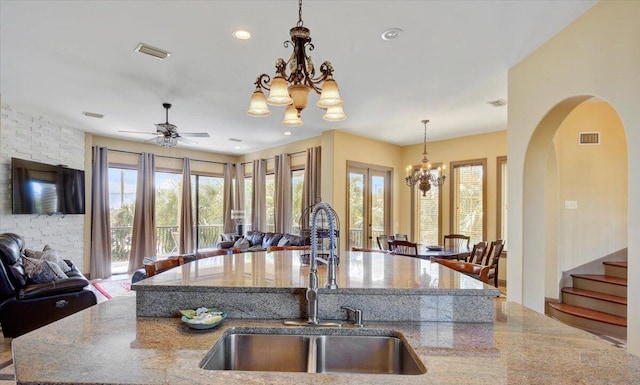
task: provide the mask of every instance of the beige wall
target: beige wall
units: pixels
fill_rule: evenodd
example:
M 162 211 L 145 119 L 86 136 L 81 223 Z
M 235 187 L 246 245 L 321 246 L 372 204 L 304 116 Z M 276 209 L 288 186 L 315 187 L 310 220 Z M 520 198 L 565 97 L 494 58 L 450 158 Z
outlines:
M 563 31 L 509 71 L 509 132 L 508 141 L 509 171 L 509 233 L 508 298 L 540 312 L 544 312 L 544 296 L 545 268 L 543 263 L 545 246 L 544 184 L 539 181 L 544 180 L 549 148 L 558 127 L 573 109 L 592 96 L 597 96 L 609 102 L 615 109 L 623 122 L 628 144 L 628 224 L 627 231 L 629 264 L 628 277 L 640 277 L 640 202 L 637 198 L 640 194 L 640 125 L 640 111 L 637 104 L 640 99 L 640 38 L 640 1 L 604 1 L 597 4 Z M 640 296 L 628 296 L 628 351 L 640 355 Z M 631 293 L 640 291 L 640 280 L 631 278 L 627 291 Z

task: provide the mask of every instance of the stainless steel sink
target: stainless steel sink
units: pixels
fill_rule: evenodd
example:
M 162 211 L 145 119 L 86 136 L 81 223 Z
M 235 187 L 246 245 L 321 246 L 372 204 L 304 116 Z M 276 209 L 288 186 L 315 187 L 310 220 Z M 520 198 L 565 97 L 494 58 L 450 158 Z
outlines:
M 272 371 L 285 372 L 332 373 L 339 372 L 350 373 L 418 375 L 425 373 L 426 369 L 409 345 L 399 338 L 391 336 L 316 335 L 268 334 L 255 334 L 233 333 L 220 339 L 207 354 L 201 364 L 202 369 L 216 370 Z

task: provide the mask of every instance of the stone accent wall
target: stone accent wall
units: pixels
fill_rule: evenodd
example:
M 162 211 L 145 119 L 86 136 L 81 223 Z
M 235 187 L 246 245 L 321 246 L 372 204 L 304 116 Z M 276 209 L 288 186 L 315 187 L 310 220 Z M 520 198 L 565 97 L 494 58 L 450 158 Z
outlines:
M 0 232 L 13 232 L 21 235 L 25 238 L 26 248 L 41 249 L 47 244 L 59 252 L 60 257 L 72 260 L 81 271 L 85 271 L 83 264 L 84 246 L 84 225 L 85 215 L 12 215 L 11 161 L 12 157 L 56 165 L 63 164 L 71 168 L 84 170 L 85 136 L 83 131 L 49 120 L 45 117 L 20 111 L 6 104 L 1 104 L 0 111 Z

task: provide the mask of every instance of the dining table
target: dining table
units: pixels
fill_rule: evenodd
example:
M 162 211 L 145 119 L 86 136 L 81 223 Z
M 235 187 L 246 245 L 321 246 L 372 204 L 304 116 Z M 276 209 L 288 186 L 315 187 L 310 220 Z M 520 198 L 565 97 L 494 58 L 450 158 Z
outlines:
M 444 259 L 449 259 L 458 260 L 465 259 L 471 253 L 471 249 L 467 248 L 468 247 L 435 246 L 418 244 L 417 255 L 409 255 L 411 256 L 423 259 L 439 258 Z

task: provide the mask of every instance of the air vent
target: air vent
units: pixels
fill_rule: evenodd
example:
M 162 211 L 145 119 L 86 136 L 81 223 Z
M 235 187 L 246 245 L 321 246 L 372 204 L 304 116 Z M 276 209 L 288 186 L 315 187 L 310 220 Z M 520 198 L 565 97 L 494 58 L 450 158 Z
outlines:
M 600 143 L 600 133 L 598 132 L 580 132 L 579 135 L 579 145 L 599 145 Z
M 495 107 L 501 107 L 506 105 L 507 103 L 506 101 L 502 99 L 497 99 L 499 100 L 490 101 L 486 103 L 489 104 Z
M 84 111 L 82 114 L 85 116 L 89 117 L 96 118 L 100 119 L 104 117 L 104 114 L 95 113 L 91 112 Z
M 165 59 L 171 55 L 171 53 L 162 49 L 150 46 L 143 43 L 140 43 L 135 49 L 136 52 L 138 52 L 146 54 L 154 57 L 160 60 L 164 60 Z
M 242 140 L 240 139 L 234 138 L 230 138 L 227 140 L 235 142 L 242 142 Z

